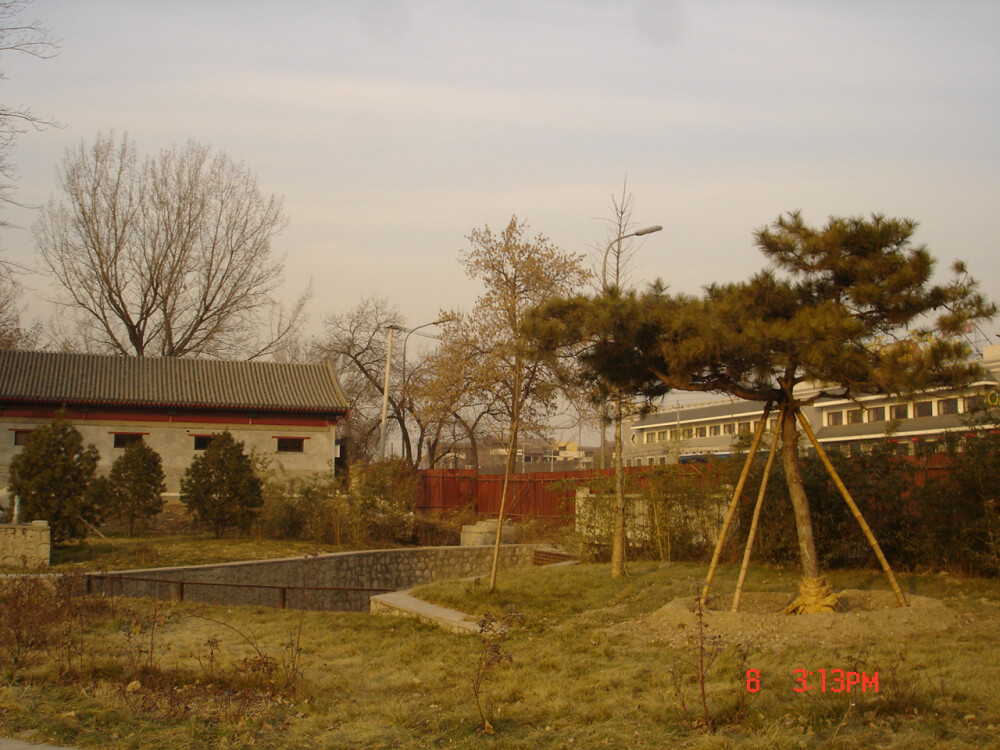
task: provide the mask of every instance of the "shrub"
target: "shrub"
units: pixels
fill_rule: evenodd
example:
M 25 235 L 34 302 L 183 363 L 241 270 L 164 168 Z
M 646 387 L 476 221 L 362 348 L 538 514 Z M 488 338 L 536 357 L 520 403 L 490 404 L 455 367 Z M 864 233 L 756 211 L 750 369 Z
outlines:
M 303 477 L 293 477 L 282 474 L 266 483 L 264 489 L 264 501 L 259 518 L 261 534 L 270 538 L 306 539 L 323 543 L 342 544 L 351 536 L 350 510 L 345 496 L 340 493 L 340 482 L 331 472 Z
M 87 490 L 95 474 L 100 454 L 93 445 L 84 446 L 82 435 L 59 415 L 52 423 L 35 429 L 21 452 L 12 459 L 9 470 L 9 494 L 21 497 L 21 519 L 26 520 L 48 520 L 53 543 L 86 536 L 86 525 L 82 519 L 95 523 L 100 521 L 101 507 Z
M 359 544 L 377 542 L 410 542 L 413 536 L 414 512 L 417 490 L 417 474 L 409 464 L 402 460 L 390 460 L 365 466 L 352 467 L 350 495 L 350 504 L 355 526 L 355 539 Z
M 195 458 L 186 471 L 181 481 L 181 500 L 199 523 L 211 529 L 216 538 L 221 538 L 226 529 L 233 526 L 245 531 L 251 527 L 263 502 L 262 482 L 255 472 L 250 457 L 244 452 L 244 443 L 237 441 L 226 431 L 214 437 L 202 455 Z
M 727 459 L 713 459 L 710 463 L 677 464 L 659 467 L 651 473 L 647 490 L 651 553 L 666 561 L 710 559 L 714 546 L 715 540 L 732 493 L 734 461 Z
M 926 478 L 914 495 L 922 512 L 921 542 L 926 552 L 925 564 L 994 576 L 1000 574 L 1000 434 L 984 431 L 961 437 L 951 436 L 945 442 L 948 470 Z
M 166 488 L 161 458 L 158 453 L 143 442 L 137 441 L 128 446 L 112 465 L 107 488 L 107 515 L 117 518 L 127 524 L 129 537 L 133 534 L 136 520 L 151 518 L 160 512 L 165 504 L 162 495 Z

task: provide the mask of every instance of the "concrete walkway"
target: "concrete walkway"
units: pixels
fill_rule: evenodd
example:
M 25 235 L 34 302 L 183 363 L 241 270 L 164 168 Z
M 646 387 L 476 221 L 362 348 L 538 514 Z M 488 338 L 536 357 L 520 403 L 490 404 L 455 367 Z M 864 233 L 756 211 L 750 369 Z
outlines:
M 430 624 L 436 625 L 450 632 L 462 634 L 470 633 L 475 634 L 479 633 L 478 619 L 459 611 L 426 602 L 410 595 L 414 588 L 405 590 L 372 596 L 370 610 L 373 615 L 398 616 L 414 618 Z

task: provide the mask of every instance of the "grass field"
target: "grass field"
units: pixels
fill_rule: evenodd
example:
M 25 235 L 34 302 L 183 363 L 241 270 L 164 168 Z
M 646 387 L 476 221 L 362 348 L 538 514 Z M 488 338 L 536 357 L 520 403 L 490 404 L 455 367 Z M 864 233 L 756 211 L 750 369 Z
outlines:
M 611 581 L 607 565 L 542 568 L 504 573 L 494 595 L 474 582 L 438 583 L 421 591 L 422 597 L 473 613 L 516 607 L 524 619 L 499 646 L 512 657 L 489 671 L 481 694 L 497 733 L 483 736 L 471 685 L 482 651 L 479 637 L 453 635 L 413 621 L 356 614 L 312 613 L 172 604 L 104 602 L 99 613 L 74 620 L 71 634 L 16 671 L 6 667 L 0 693 L 0 735 L 92 748 L 468 748 L 1000 748 L 1000 581 L 940 576 L 901 576 L 906 594 L 940 598 L 950 614 L 947 629 L 890 638 L 876 630 L 860 633 L 852 644 L 824 645 L 829 638 L 789 637 L 775 645 L 746 638 L 720 640 L 710 631 L 670 645 L 660 607 L 673 599 L 691 595 L 705 571 L 702 565 L 637 563 L 626 580 Z M 879 692 L 797 692 L 794 668 L 879 672 Z M 751 569 L 749 591 L 793 591 L 793 572 L 760 567 Z M 886 589 L 883 578 L 873 571 L 840 571 L 830 575 L 836 588 Z M 736 572 L 725 568 L 716 578 L 715 591 L 732 591 Z M 747 669 L 760 673 L 760 690 L 747 692 Z M 715 655 L 710 667 L 699 669 L 699 658 Z

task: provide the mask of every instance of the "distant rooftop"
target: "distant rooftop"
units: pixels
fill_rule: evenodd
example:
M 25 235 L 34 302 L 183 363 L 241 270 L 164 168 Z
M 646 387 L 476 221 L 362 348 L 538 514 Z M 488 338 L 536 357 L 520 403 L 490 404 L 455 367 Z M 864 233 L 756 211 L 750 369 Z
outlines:
M 348 403 L 330 363 L 308 364 L 208 360 L 204 359 L 132 357 L 21 351 L 0 351 L 0 401 L 43 404 L 216 409 L 252 409 L 293 412 L 347 413 Z

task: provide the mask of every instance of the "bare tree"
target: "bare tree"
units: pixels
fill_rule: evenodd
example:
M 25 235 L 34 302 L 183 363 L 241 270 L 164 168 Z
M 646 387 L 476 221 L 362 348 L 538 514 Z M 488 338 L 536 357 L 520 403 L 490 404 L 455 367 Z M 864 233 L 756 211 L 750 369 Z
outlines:
M 0 58 L 6 53 L 18 53 L 40 58 L 52 58 L 56 53 L 59 44 L 51 38 L 49 30 L 37 21 L 25 22 L 19 19 L 21 12 L 32 0 L 0 0 Z M 18 137 L 30 128 L 39 129 L 55 123 L 35 115 L 27 108 L 0 103 L 0 202 L 11 203 L 12 182 L 16 179 L 16 171 L 11 157 L 11 153 Z M 0 69 L 0 79 L 7 78 Z M 6 222 L 0 221 L 0 226 L 6 226 Z
M 495 587 L 500 536 L 509 478 L 513 472 L 520 436 L 534 425 L 541 425 L 553 411 L 556 378 L 545 362 L 532 356 L 530 343 L 522 328 L 530 311 L 553 296 L 569 294 L 583 284 L 587 276 L 580 256 L 560 250 L 541 234 L 532 239 L 525 236 L 528 228 L 514 216 L 502 231 L 495 234 L 487 227 L 474 230 L 468 237 L 471 247 L 462 253 L 461 260 L 469 277 L 482 281 L 484 288 L 467 323 L 472 348 L 467 355 L 478 363 L 481 372 L 480 383 L 494 395 L 507 452 L 504 486 L 490 584 L 491 590 Z
M 0 267 L 0 349 L 31 349 L 36 345 L 40 332 L 38 324 L 26 329 L 22 327 L 19 307 L 20 297 L 20 288 L 11 274 L 4 269 Z
M 371 297 L 363 300 L 348 312 L 328 316 L 324 320 L 326 330 L 322 337 L 313 343 L 311 349 L 314 358 L 331 358 L 340 376 L 342 385 L 350 400 L 351 419 L 347 423 L 348 437 L 361 455 L 371 459 L 377 453 L 387 345 L 387 330 L 390 325 L 401 326 L 404 320 L 397 309 L 387 299 Z M 405 421 L 399 418 L 402 411 L 400 378 L 401 374 L 402 354 L 396 346 L 390 373 L 393 378 L 389 391 L 389 419 L 403 429 L 404 446 L 409 442 Z
M 444 324 L 440 346 L 425 359 L 420 378 L 413 383 L 411 388 L 415 417 L 425 428 L 429 464 L 433 466 L 447 451 L 443 450 L 446 444 L 453 451 L 458 441 L 449 427 L 457 427 L 470 449 L 472 465 L 478 476 L 480 442 L 489 433 L 487 427 L 501 422 L 500 413 L 499 394 L 489 381 L 488 373 L 477 357 L 469 355 L 479 346 L 467 317 L 453 310 L 440 316 L 449 320 Z
M 279 198 L 262 195 L 255 176 L 244 166 L 194 140 L 142 160 L 126 134 L 117 142 L 112 133 L 67 151 L 58 171 L 63 200 L 48 202 L 35 226 L 35 237 L 43 263 L 63 287 L 63 303 L 82 311 L 90 340 L 100 349 L 131 355 L 179 356 L 192 355 L 252 359 L 273 354 L 293 338 L 300 325 L 309 289 L 287 310 L 272 297 L 282 283 L 283 259 L 274 257 L 270 244 L 286 223 Z

